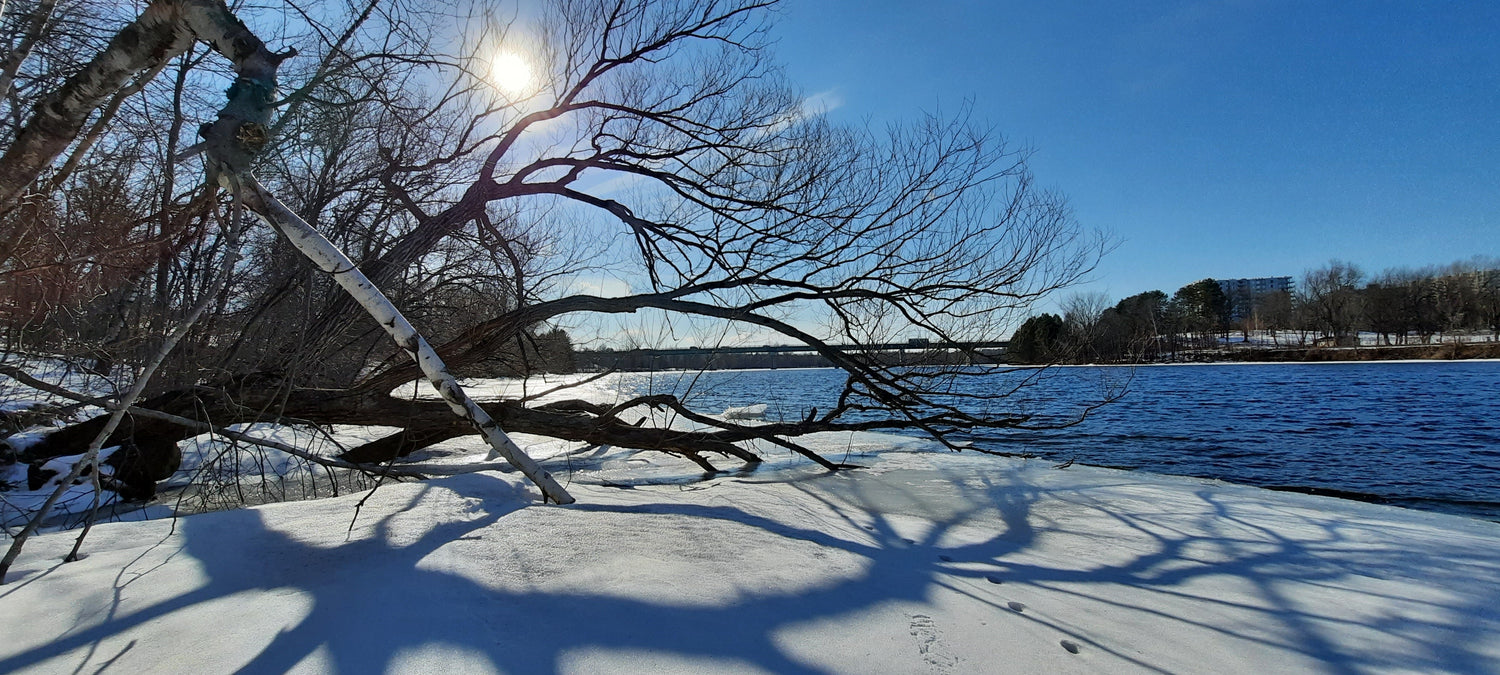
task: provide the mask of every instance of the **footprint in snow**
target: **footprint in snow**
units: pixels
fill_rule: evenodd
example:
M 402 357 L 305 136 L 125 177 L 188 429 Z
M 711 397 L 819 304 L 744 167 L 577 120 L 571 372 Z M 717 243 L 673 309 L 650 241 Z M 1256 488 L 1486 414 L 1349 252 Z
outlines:
M 953 562 L 953 557 L 946 555 L 938 555 L 938 559 L 943 562 Z
M 1000 584 L 1004 582 L 1000 577 L 993 575 L 988 575 L 984 578 L 990 583 L 995 584 Z
M 1060 645 L 1067 651 L 1073 654 L 1078 654 L 1080 651 L 1080 645 L 1070 640 L 1064 639 L 1060 641 Z
M 930 672 L 943 674 L 952 672 L 953 667 L 958 663 L 959 659 L 950 653 L 935 622 L 930 616 L 921 614 L 908 614 L 910 635 L 916 639 L 918 651 L 924 662 L 931 668 Z
M 1010 609 L 1018 613 L 1024 612 L 1026 606 L 1022 603 L 1014 601 L 1011 601 L 1006 604 Z

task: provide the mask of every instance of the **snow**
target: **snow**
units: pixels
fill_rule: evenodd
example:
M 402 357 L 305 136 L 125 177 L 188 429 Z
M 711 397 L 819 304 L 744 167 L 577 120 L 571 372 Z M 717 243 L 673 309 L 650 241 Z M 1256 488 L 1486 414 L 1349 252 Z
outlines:
M 504 399 L 526 399 L 534 405 L 572 399 L 579 399 L 608 404 L 617 403 L 620 393 L 617 384 L 619 374 L 600 376 L 588 374 L 546 374 L 525 378 L 501 378 L 463 379 L 458 382 L 471 398 L 481 401 Z M 393 390 L 392 395 L 399 398 L 412 398 L 438 400 L 439 396 L 426 380 L 414 380 Z
M 102 492 L 101 504 L 109 508 L 102 515 L 107 520 L 137 520 L 170 518 L 174 511 L 192 512 L 233 505 L 327 496 L 337 491 L 330 481 L 359 484 L 350 472 L 331 472 L 304 459 L 246 444 L 230 444 L 220 437 L 206 434 L 181 441 L 182 462 L 176 474 L 158 484 L 159 499 L 145 505 L 123 502 L 109 489 Z M 334 456 L 348 447 L 380 438 L 396 428 L 336 425 L 326 430 L 270 424 L 243 424 L 227 427 L 254 437 L 279 441 L 319 454 Z M 55 457 L 41 467 L 58 473 L 36 490 L 27 489 L 27 466 L 22 462 L 0 467 L 0 480 L 15 488 L 0 492 L 0 527 L 15 531 L 24 525 L 83 455 Z M 86 476 L 65 491 L 43 526 L 49 528 L 73 527 L 81 523 L 92 505 L 93 486 Z M 50 428 L 38 427 L 24 433 L 29 439 L 40 438 Z M 108 458 L 117 448 L 101 449 L 101 461 Z M 185 494 L 181 490 L 191 484 L 197 486 Z M 107 474 L 113 469 L 104 465 L 102 471 Z
M 675 460 L 610 448 L 535 448 L 580 502 L 564 507 L 543 505 L 516 474 L 480 474 L 383 486 L 357 511 L 362 494 L 96 527 L 79 563 L 57 563 L 73 542 L 70 532 L 42 535 L 29 543 L 0 596 L 0 672 L 345 672 L 965 673 L 970 672 L 1500 672 L 1500 523 L 1188 479 L 933 450 L 910 439 L 861 434 L 825 436 L 808 442 L 867 468 L 829 476 L 786 461 L 781 469 L 690 483 L 659 480 L 617 481 Z
M 1300 331 L 1292 330 L 1272 331 L 1257 330 L 1249 332 L 1248 340 L 1244 333 L 1234 330 L 1227 338 L 1219 340 L 1226 345 L 1248 345 L 1266 348 L 1290 348 L 1311 347 L 1321 335 L 1315 331 Z M 1493 331 L 1452 331 L 1437 333 L 1431 336 L 1431 342 L 1424 342 L 1421 337 L 1414 333 L 1406 335 L 1406 344 L 1411 346 L 1448 344 L 1493 342 L 1500 338 Z M 1384 344 L 1381 334 L 1370 331 L 1358 331 L 1356 336 L 1359 346 L 1366 347 L 1380 346 Z M 1395 340 L 1395 336 L 1390 334 L 1389 339 Z
M 767 409 L 767 404 L 754 404 L 749 406 L 727 408 L 723 413 L 724 419 L 764 419 Z
M 1065 672 L 1500 672 L 1500 523 L 1199 480 L 935 450 L 930 441 L 877 434 L 827 434 L 799 440 L 834 459 L 866 468 L 830 475 L 780 447 L 757 446 L 767 461 L 759 471 L 704 478 L 695 465 L 665 455 L 515 434 L 515 440 L 567 484 L 578 505 L 542 506 L 534 489 L 512 472 L 383 485 L 360 507 L 366 492 L 167 519 L 174 505 L 160 502 L 95 527 L 80 562 L 61 565 L 75 533 L 53 532 L 33 538 L 0 591 L 0 672 L 559 672 L 870 673 Z M 210 473 L 247 491 L 265 475 L 284 492 L 328 476 L 299 460 L 202 436 L 184 442 L 184 468 L 167 488 Z M 480 395 L 620 402 L 618 382 L 570 376 L 542 380 L 466 382 Z M 235 428 L 327 454 L 390 432 L 381 428 L 248 425 Z M 472 463 L 489 451 L 477 437 L 434 445 L 414 460 L 431 463 Z M 86 483 L 70 490 L 61 523 L 75 522 L 91 496 Z M 626 415 L 680 428 L 695 426 L 677 416 L 642 407 Z M 0 516 L 23 509 L 28 491 L 0 492 Z
M 250 445 L 228 443 L 221 437 L 205 434 L 181 442 L 183 460 L 175 475 L 159 484 L 160 496 L 148 506 L 122 502 L 108 490 L 101 498 L 105 520 L 138 520 L 170 517 L 173 513 L 204 511 L 233 505 L 322 497 L 365 486 L 373 482 L 350 472 L 332 471 L 296 457 Z M 579 398 L 615 403 L 621 398 L 616 376 L 602 379 L 587 375 L 549 375 L 523 379 L 467 380 L 465 387 L 482 399 L 528 397 L 537 403 Z M 270 424 L 239 424 L 227 428 L 329 456 L 398 431 L 393 427 L 335 425 L 328 429 Z M 54 480 L 36 490 L 27 489 L 26 464 L 0 464 L 0 529 L 17 532 L 51 494 L 58 481 Z M 110 381 L 50 359 L 29 359 L 19 364 L 40 379 L 91 395 L 104 395 L 114 390 Z M 67 490 L 55 506 L 43 527 L 49 529 L 79 526 L 92 505 L 93 485 L 85 480 Z M 61 404 L 68 401 L 33 389 L 6 377 L 0 377 L 0 402 L 6 410 L 24 410 L 36 406 Z M 459 439 L 408 458 L 414 461 L 457 464 L 477 461 L 472 454 L 486 448 L 478 439 Z M 533 436 L 519 435 L 538 458 L 578 451 L 577 445 Z M 27 428 L 2 440 L 14 449 L 23 449 L 59 427 L 61 422 Z M 398 395 L 437 399 L 437 395 L 426 381 L 418 380 L 397 389 Z M 52 459 L 46 466 L 65 476 L 76 457 Z M 68 418 L 77 422 L 104 413 L 101 408 L 85 406 Z M 643 407 L 643 415 L 665 425 L 675 421 Z M 676 470 L 684 478 L 694 474 Z
M 13 354 L 0 355 L 0 362 L 20 368 L 38 379 L 60 386 L 71 391 L 99 396 L 112 394 L 119 390 L 119 382 L 128 378 L 125 372 L 119 369 L 109 377 L 89 373 L 60 359 L 33 357 L 18 357 Z M 70 405 L 73 401 L 45 392 L 41 392 L 8 377 L 0 376 L 0 410 L 11 412 L 25 410 L 38 405 Z M 89 406 L 85 409 L 88 415 L 98 414 L 102 409 L 94 406 Z

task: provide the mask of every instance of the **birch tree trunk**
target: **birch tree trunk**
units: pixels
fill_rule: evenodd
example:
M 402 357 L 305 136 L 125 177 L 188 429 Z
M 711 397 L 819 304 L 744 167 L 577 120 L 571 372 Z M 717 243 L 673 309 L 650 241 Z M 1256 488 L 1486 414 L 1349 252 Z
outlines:
M 227 7 L 223 0 L 152 0 L 135 20 L 123 28 L 89 64 L 37 104 L 32 116 L 0 159 L 0 211 L 7 211 L 78 136 L 91 115 L 138 74 L 157 68 L 185 51 L 195 39 L 204 41 L 231 61 L 239 75 L 229 94 L 230 100 L 215 127 L 233 122 L 233 128 L 213 134 L 222 138 L 244 137 L 240 128 L 246 121 L 264 126 L 269 117 L 269 94 L 274 88 L 277 65 L 290 54 L 273 54 Z
M 0 209 L 10 209 L 27 189 L 76 138 L 93 112 L 138 73 L 169 60 L 190 46 L 192 37 L 180 24 L 177 1 L 159 0 L 149 4 L 137 19 L 117 33 L 103 52 L 55 92 L 38 102 L 32 117 L 0 159 Z
M 33 12 L 29 23 L 21 40 L 10 54 L 0 61 L 0 99 L 4 99 L 9 94 L 11 86 L 22 65 L 29 56 L 31 51 L 42 37 L 56 7 L 56 0 L 42 0 Z M 0 2 L 0 20 L 4 17 L 5 2 Z
M 575 501 L 557 481 L 512 441 L 487 412 L 466 394 L 434 350 L 386 297 L 341 250 L 284 205 L 252 177 L 244 176 L 242 187 L 247 207 L 262 217 L 320 269 L 329 275 L 381 325 L 397 344 L 417 363 L 424 375 L 455 414 L 469 422 L 492 448 L 488 460 L 501 457 L 519 470 L 541 490 L 545 499 L 562 505 Z

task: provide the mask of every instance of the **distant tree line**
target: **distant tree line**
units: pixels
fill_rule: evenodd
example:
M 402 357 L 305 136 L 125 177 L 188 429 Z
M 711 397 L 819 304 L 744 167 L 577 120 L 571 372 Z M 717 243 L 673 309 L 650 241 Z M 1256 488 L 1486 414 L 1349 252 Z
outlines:
M 1305 272 L 1294 290 L 1226 293 L 1217 279 L 1205 279 L 1183 286 L 1170 297 L 1159 289 L 1132 295 L 1109 307 L 1107 297 L 1097 293 L 1076 295 L 1064 302 L 1062 315 L 1044 314 L 1029 317 L 1013 334 L 1009 355 L 1014 363 L 1171 361 L 1210 358 L 1214 352 L 1228 348 L 1237 333 L 1244 348 L 1263 348 L 1358 345 L 1358 333 L 1375 333 L 1378 344 L 1385 346 L 1432 344 L 1446 334 L 1489 333 L 1492 339 L 1500 339 L 1500 260 L 1477 258 L 1444 266 L 1389 269 L 1371 278 L 1355 264 L 1337 260 Z

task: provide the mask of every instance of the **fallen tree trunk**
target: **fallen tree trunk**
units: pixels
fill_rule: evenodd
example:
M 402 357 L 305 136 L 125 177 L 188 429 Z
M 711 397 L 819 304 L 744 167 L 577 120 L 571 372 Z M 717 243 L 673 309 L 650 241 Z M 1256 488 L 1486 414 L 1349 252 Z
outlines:
M 219 426 L 256 422 L 272 422 L 320 425 L 342 424 L 376 426 L 402 425 L 402 431 L 340 453 L 339 460 L 370 465 L 399 458 L 438 442 L 476 433 L 468 421 L 453 415 L 447 403 L 439 400 L 413 400 L 353 390 L 297 389 L 286 393 L 262 378 L 248 378 L 226 387 L 177 390 L 141 402 L 137 406 Z M 492 419 L 509 430 L 580 442 L 656 450 L 684 457 L 709 470 L 714 468 L 704 457 L 705 453 L 733 457 L 751 465 L 760 462 L 760 457 L 734 443 L 759 436 L 751 426 L 743 430 L 687 431 L 636 425 L 617 416 L 622 413 L 579 402 L 532 408 L 514 400 L 479 404 Z M 143 416 L 131 416 L 108 439 L 104 446 L 122 445 L 138 456 L 142 466 L 160 468 L 132 474 L 134 481 L 160 481 L 170 476 L 180 458 L 177 442 L 201 434 L 201 429 Z M 27 449 L 22 459 L 35 463 L 54 457 L 75 454 L 102 429 L 106 418 L 101 417 L 55 431 Z M 642 405 L 676 403 L 659 397 L 642 400 Z
M 354 264 L 347 256 L 318 231 L 285 206 L 252 177 L 243 176 L 243 195 L 249 208 L 280 233 L 319 269 L 332 276 L 335 282 L 377 321 L 416 365 L 442 398 L 450 412 L 480 434 L 492 449 L 489 460 L 502 457 L 536 485 L 544 497 L 558 504 L 574 503 L 566 489 L 516 445 L 488 413 L 467 395 L 437 353 L 381 291 Z
M 472 423 L 453 414 L 449 402 L 394 397 L 383 388 L 318 389 L 293 387 L 275 375 L 257 374 L 210 386 L 202 386 L 160 394 L 135 406 L 191 420 L 189 424 L 142 415 L 132 416 L 106 442 L 106 446 L 121 445 L 140 455 L 139 466 L 162 469 L 135 479 L 157 481 L 167 478 L 176 462 L 177 442 L 202 433 L 204 424 L 220 427 L 257 421 L 293 425 L 348 425 L 398 427 L 400 431 L 342 452 L 336 459 L 378 470 L 380 463 L 395 460 L 439 442 L 475 433 Z M 718 471 L 709 457 L 729 458 L 754 467 L 762 458 L 746 442 L 759 440 L 794 451 L 831 470 L 845 468 L 794 442 L 796 438 L 810 433 L 918 429 L 928 433 L 979 428 L 1055 428 L 1082 420 L 1033 427 L 1025 415 L 980 418 L 938 411 L 926 416 L 864 415 L 858 422 L 813 412 L 801 420 L 746 425 L 693 412 L 672 395 L 647 395 L 609 407 L 576 399 L 531 406 L 517 400 L 476 403 L 489 418 L 509 431 L 595 445 L 605 445 L 663 452 L 692 461 L 706 471 Z M 96 418 L 54 432 L 26 450 L 22 458 L 30 462 L 79 453 L 102 427 L 105 418 Z M 695 429 L 665 428 L 645 424 L 645 409 L 667 410 L 698 425 Z
M 745 425 L 693 413 L 672 395 L 651 395 L 608 407 L 575 399 L 533 406 L 514 400 L 476 403 L 493 421 L 513 433 L 525 433 L 581 443 L 659 451 L 684 458 L 711 472 L 717 469 L 708 458 L 715 456 L 736 460 L 751 467 L 763 460 L 746 442 L 760 439 L 796 452 L 831 470 L 844 468 L 791 440 L 810 433 L 883 430 L 943 425 L 971 427 L 951 418 L 900 419 L 893 417 L 844 422 L 813 415 L 798 421 Z M 441 400 L 414 400 L 364 388 L 337 390 L 287 387 L 270 375 L 247 376 L 215 387 L 203 386 L 160 394 L 136 406 L 220 427 L 255 422 L 313 425 L 397 426 L 400 432 L 347 450 L 338 456 L 338 460 L 370 466 L 397 459 L 439 442 L 475 433 L 470 421 L 453 415 L 449 404 Z M 203 433 L 200 427 L 143 416 L 131 416 L 104 444 L 132 447 L 143 467 L 161 467 L 156 473 L 141 472 L 138 481 L 167 479 L 176 463 L 177 442 Z M 80 452 L 105 424 L 103 417 L 59 429 L 26 450 L 22 459 L 33 462 Z M 643 425 L 645 408 L 670 411 L 700 424 L 696 430 Z M 986 427 L 1022 427 L 1028 420 L 1021 416 L 987 421 Z

